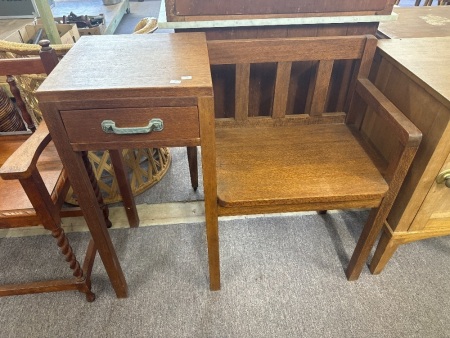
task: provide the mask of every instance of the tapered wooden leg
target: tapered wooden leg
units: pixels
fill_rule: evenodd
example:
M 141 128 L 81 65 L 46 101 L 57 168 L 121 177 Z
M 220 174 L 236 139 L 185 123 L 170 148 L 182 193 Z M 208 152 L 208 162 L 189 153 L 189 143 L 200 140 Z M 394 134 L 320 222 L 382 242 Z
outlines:
M 134 197 L 127 176 L 126 169 L 121 150 L 109 150 L 110 157 L 112 162 L 116 178 L 118 182 L 119 189 L 125 209 L 128 220 L 130 227 L 138 227 L 140 222 L 135 203 Z
M 81 152 L 84 165 L 87 173 L 88 173 L 91 184 L 97 199 L 97 201 L 102 211 L 106 224 L 107 228 L 108 228 L 112 227 L 112 223 L 109 219 L 109 210 L 108 206 L 104 203 L 99 186 L 90 162 L 88 158 L 88 152 L 84 151 L 82 152 Z
M 346 272 L 347 279 L 350 281 L 358 279 L 363 268 L 367 260 L 371 250 L 382 227 L 384 223 L 385 218 L 383 213 L 379 212 L 379 208 L 375 208 L 371 210 L 371 211 L 358 241 L 355 249 L 348 266 Z
M 369 268 L 372 274 L 380 274 L 390 259 L 397 249 L 400 244 L 395 240 L 388 234 L 385 231 L 381 236 L 374 255 L 370 264 Z
M 211 96 L 206 98 L 199 98 L 198 106 L 199 110 L 200 120 L 201 145 L 203 180 L 205 199 L 205 210 L 206 232 L 208 251 L 208 257 L 210 280 L 210 289 L 213 291 L 220 289 L 220 269 L 219 246 L 218 218 L 217 195 L 216 160 L 214 121 L 214 104 Z
M 189 167 L 190 174 L 191 184 L 195 192 L 197 190 L 198 186 L 198 174 L 197 147 L 186 147 L 188 159 Z
M 108 274 L 115 290 L 117 297 L 122 298 L 127 296 L 127 285 L 117 257 L 109 236 L 107 233 L 106 229 L 102 236 L 98 236 L 94 234 L 91 227 L 89 227 L 94 239 L 104 237 L 100 242 L 101 243 L 95 242 L 99 248 L 99 252 Z M 99 187 L 90 163 L 88 159 L 87 152 L 81 152 L 81 158 L 97 201 L 102 213 L 104 222 L 109 229 L 112 225 L 109 219 L 109 210 L 107 206 L 103 201 Z M 87 294 L 88 301 L 90 300 Z M 88 224 L 89 226 L 89 220 L 87 220 Z
M 40 106 L 43 112 L 45 120 L 59 155 L 66 170 L 82 211 L 88 227 L 112 285 L 118 298 L 125 298 L 128 294 L 128 289 L 125 277 L 106 225 L 105 215 L 99 206 L 97 201 L 98 197 L 94 191 L 90 174 L 88 174 L 83 155 L 78 152 L 74 152 L 65 132 L 65 128 L 58 109 L 57 105 L 53 103 L 42 103 L 41 101 Z

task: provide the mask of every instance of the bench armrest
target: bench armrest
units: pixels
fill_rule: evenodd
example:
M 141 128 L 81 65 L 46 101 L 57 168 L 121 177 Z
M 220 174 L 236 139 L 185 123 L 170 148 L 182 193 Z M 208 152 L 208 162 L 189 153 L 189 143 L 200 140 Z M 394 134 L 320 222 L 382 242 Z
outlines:
M 380 118 L 382 118 L 387 121 L 390 125 L 398 134 L 400 142 L 406 147 L 418 147 L 422 138 L 422 133 L 374 84 L 367 79 L 358 79 L 356 86 L 356 92 L 366 104 L 372 108 Z

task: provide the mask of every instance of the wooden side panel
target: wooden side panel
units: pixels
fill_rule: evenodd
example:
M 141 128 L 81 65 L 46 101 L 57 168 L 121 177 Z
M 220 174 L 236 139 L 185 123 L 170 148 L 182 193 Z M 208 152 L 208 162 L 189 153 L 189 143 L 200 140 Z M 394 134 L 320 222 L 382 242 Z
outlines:
M 450 228 L 450 188 L 446 187 L 443 183 L 438 184 L 435 180 L 426 198 L 414 220 L 414 221 L 409 230 L 412 231 L 416 231 L 424 229 L 429 226 L 433 226 L 431 223 L 435 226 L 439 224 L 439 228 Z M 439 172 L 450 169 L 450 152 L 449 155 Z M 430 223 L 428 223 L 430 219 Z

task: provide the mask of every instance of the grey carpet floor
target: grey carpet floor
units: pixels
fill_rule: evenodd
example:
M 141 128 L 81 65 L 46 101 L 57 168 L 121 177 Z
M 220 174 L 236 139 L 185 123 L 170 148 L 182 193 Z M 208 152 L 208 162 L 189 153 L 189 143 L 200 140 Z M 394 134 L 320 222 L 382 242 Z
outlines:
M 191 186 L 186 148 L 181 147 L 177 148 L 168 148 L 172 157 L 172 162 L 166 174 L 162 179 L 162 180 L 148 190 L 137 196 L 135 199 L 136 204 L 151 204 L 156 203 L 179 202 L 202 200 L 204 199 L 203 188 L 203 182 L 201 169 L 201 148 L 198 146 L 199 182 L 199 186 L 197 191 L 194 191 Z
M 450 237 L 438 238 L 402 246 L 380 276 L 372 276 L 366 267 L 357 282 L 347 282 L 344 271 L 367 213 L 349 211 L 326 215 L 250 218 L 220 222 L 222 282 L 222 291 L 209 292 L 204 224 L 185 224 L 112 230 L 111 234 L 129 285 L 129 298 L 117 300 L 98 259 L 93 274 L 93 288 L 97 295 L 96 302 L 87 303 L 82 295 L 74 291 L 0 298 L 0 337 L 448 337 L 450 333 Z M 17 281 L 36 272 L 36 278 L 60 276 L 67 271 L 50 236 L 0 239 L 0 279 L 5 282 Z M 88 233 L 70 233 L 70 238 L 77 253 L 84 250 Z

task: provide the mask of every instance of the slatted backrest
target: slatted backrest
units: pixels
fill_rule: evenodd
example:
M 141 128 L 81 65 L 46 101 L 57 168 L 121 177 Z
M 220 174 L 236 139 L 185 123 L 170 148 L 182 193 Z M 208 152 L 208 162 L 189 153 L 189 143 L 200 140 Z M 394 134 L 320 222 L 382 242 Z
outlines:
M 251 64 L 276 64 L 276 73 L 273 86 L 273 97 L 270 118 L 277 120 L 296 117 L 304 120 L 309 119 L 308 124 L 312 120 L 319 122 L 334 119 L 339 115 L 342 122 L 345 115 L 341 112 L 333 116 L 326 112 L 334 66 L 336 62 L 349 62 L 352 66 L 347 68 L 348 75 L 341 91 L 348 101 L 347 89 L 353 87 L 356 77 L 361 76 L 367 77 L 376 45 L 376 38 L 369 36 L 347 36 L 343 37 L 317 37 L 307 38 L 216 40 L 208 41 L 209 56 L 211 65 L 235 65 L 235 94 L 234 117 L 236 122 L 247 122 L 253 114 L 249 114 L 249 98 L 254 88 L 250 88 L 251 74 Z M 298 62 L 305 62 L 314 68 L 313 75 L 310 79 L 308 94 L 305 111 L 294 116 L 287 116 L 286 112 L 290 93 L 290 85 L 299 79 L 292 79 L 292 70 L 293 64 Z

